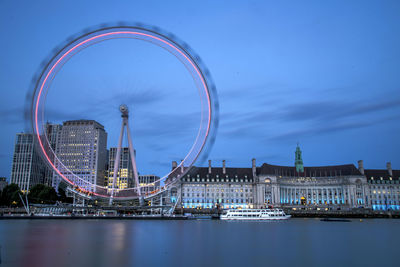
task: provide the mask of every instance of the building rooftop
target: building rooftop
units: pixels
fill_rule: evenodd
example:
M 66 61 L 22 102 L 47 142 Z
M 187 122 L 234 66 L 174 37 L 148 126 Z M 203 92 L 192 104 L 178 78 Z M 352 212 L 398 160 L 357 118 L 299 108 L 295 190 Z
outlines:
M 215 167 L 199 167 L 193 166 L 189 171 L 183 178 L 195 178 L 200 177 L 198 178 L 223 179 L 227 178 L 232 179 L 246 179 L 251 182 L 253 178 L 252 168 L 247 168 Z M 176 167 L 173 166 L 172 170 L 167 180 L 167 182 L 175 177 L 180 176 L 182 172 L 180 166 L 175 165 Z M 187 167 L 184 167 L 184 173 L 187 169 Z M 177 164 L 176 162 L 173 163 Z M 211 168 L 211 173 L 210 171 Z M 225 173 L 224 171 L 225 168 Z
M 188 172 L 186 176 L 191 175 L 189 176 L 199 175 L 203 178 L 208 176 L 210 178 L 217 178 L 217 174 L 219 179 L 220 178 L 224 178 L 227 176 L 230 178 L 236 178 L 236 177 L 240 179 L 243 178 L 252 178 L 253 176 L 252 172 L 252 168 L 231 168 L 226 167 L 225 170 L 225 174 L 223 171 L 223 167 L 211 167 L 211 173 L 209 173 L 209 168 L 207 167 L 192 167 L 192 169 Z
M 260 167 L 256 167 L 256 175 L 270 175 L 286 177 L 329 177 L 352 176 L 364 176 L 365 175 L 368 180 L 391 180 L 400 180 L 400 170 L 392 170 L 392 175 L 390 175 L 388 169 L 365 169 L 363 175 L 357 167 L 353 164 L 336 165 L 326 166 L 305 166 L 303 172 L 297 172 L 295 166 L 287 166 L 275 165 L 264 163 Z M 211 172 L 209 172 L 209 167 L 197 167 L 193 166 L 189 172 L 184 176 L 187 177 L 196 178 L 198 174 L 200 178 L 231 178 L 246 179 L 244 178 L 252 179 L 253 177 L 252 168 L 239 168 L 225 167 L 225 173 L 223 172 L 224 167 L 211 167 Z M 178 176 L 181 172 L 178 166 L 171 174 L 169 178 Z
M 355 166 L 354 164 L 336 165 L 328 166 L 304 167 L 304 172 L 297 172 L 295 167 L 289 166 L 272 165 L 265 163 L 262 166 L 257 168 L 257 174 L 272 175 L 291 177 L 324 177 L 343 176 L 356 175 L 363 176 L 360 172 Z
M 65 121 L 63 122 L 63 126 L 70 125 L 95 125 L 99 127 L 100 128 L 104 129 L 104 126 L 98 122 L 94 120 L 87 120 L 82 119 L 78 120 L 71 120 Z

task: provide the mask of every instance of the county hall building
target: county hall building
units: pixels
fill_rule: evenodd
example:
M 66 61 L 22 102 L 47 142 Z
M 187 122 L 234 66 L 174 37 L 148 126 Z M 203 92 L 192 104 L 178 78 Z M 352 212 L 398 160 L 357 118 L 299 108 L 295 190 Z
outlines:
M 330 166 L 304 167 L 300 148 L 297 146 L 295 154 L 295 166 L 281 166 L 264 163 L 260 167 L 256 167 L 256 160 L 252 159 L 252 168 L 227 168 L 224 160 L 221 167 L 212 167 L 210 160 L 208 167 L 192 167 L 190 171 L 182 177 L 179 176 L 179 171 L 172 172 L 178 177 L 169 177 L 170 181 L 181 177 L 179 182 L 170 191 L 172 202 L 177 201 L 178 207 L 187 208 L 259 208 L 271 206 L 278 207 L 306 207 L 343 208 L 370 208 L 376 210 L 400 210 L 400 186 L 399 182 L 400 170 L 391 170 L 391 164 L 387 163 L 387 169 L 379 170 L 372 170 L 364 169 L 362 160 L 358 162 L 358 169 L 352 164 Z M 173 169 L 178 167 L 173 161 Z

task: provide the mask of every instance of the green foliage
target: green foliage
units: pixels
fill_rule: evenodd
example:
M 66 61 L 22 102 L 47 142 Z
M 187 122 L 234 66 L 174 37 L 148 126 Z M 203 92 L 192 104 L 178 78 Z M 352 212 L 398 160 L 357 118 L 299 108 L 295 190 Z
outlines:
M 54 188 L 41 184 L 37 184 L 31 188 L 29 193 L 28 196 L 30 203 L 40 203 L 53 204 L 58 200 L 58 196 Z
M 66 194 L 65 190 L 60 185 L 58 188 L 58 197 L 59 201 L 60 201 L 64 203 L 72 203 L 73 201 L 74 200 L 70 197 L 67 197 Z
M 0 200 L 0 205 L 5 206 L 21 206 L 22 204 L 20 200 L 19 194 L 22 194 L 18 185 L 13 183 L 6 186 L 1 193 Z
M 60 201 L 64 203 L 72 203 L 73 199 L 66 196 L 65 190 L 61 187 L 58 188 L 58 195 L 53 187 L 51 187 L 41 184 L 37 184 L 31 188 L 28 195 L 29 203 L 48 204 L 53 204 L 57 202 L 55 201 Z M 19 194 L 25 198 L 19 188 L 17 184 L 8 184 L 0 193 L 0 206 L 22 206 L 22 203 L 20 199 Z

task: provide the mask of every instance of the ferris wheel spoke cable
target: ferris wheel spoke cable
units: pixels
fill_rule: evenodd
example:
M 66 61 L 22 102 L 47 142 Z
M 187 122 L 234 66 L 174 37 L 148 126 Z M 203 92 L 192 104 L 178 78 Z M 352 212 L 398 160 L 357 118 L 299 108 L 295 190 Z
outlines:
M 111 204 L 114 199 L 122 200 L 150 198 L 167 190 L 186 174 L 198 159 L 204 160 L 215 139 L 218 123 L 219 109 L 217 93 L 210 74 L 198 55 L 196 55 L 188 45 L 178 39 L 174 35 L 162 31 L 158 28 L 136 24 L 131 25 L 122 23 L 102 25 L 78 34 L 68 39 L 62 47 L 55 49 L 53 54 L 45 62 L 32 80 L 32 87 L 27 96 L 26 114 L 40 151 L 46 163 L 52 168 L 54 172 L 77 191 L 86 194 L 109 199 Z M 50 84 L 69 59 L 83 50 L 101 42 L 118 38 L 125 38 L 141 40 L 158 46 L 166 50 L 178 59 L 190 73 L 199 92 L 201 107 L 201 118 L 199 128 L 195 140 L 188 153 L 177 167 L 154 182 L 160 184 L 170 178 L 165 185 L 150 193 L 142 194 L 141 187 L 147 187 L 139 185 L 139 180 L 129 124 L 127 115 L 123 120 L 117 152 L 117 156 L 115 160 L 112 186 L 111 190 L 106 186 L 101 186 L 91 183 L 68 168 L 59 158 L 52 147 L 46 132 L 44 119 L 46 96 L 50 88 Z M 131 156 L 135 187 L 115 190 L 115 186 L 119 164 L 124 127 L 126 127 L 128 143 Z M 123 107 L 128 112 L 127 107 L 120 106 L 120 111 L 124 114 Z

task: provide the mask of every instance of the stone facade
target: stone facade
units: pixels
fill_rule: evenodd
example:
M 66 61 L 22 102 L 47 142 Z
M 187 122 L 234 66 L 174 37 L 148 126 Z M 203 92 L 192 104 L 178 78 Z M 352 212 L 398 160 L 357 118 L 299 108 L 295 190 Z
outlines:
M 215 168 L 211 167 L 211 161 L 209 161 L 209 167 L 192 167 L 190 171 L 184 176 L 180 180 L 170 191 L 170 195 L 173 202 L 178 200 L 178 207 L 189 208 L 211 208 L 220 207 L 224 208 L 253 207 L 254 197 L 253 199 L 254 182 L 251 168 L 225 168 L 225 161 L 222 168 Z M 176 162 L 173 162 L 173 169 L 176 168 Z M 168 177 L 171 180 L 177 179 L 177 177 Z M 173 171 L 174 174 L 179 176 L 179 172 Z
M 369 188 L 369 191 L 367 196 L 369 204 L 374 210 L 400 210 L 400 170 L 392 170 L 391 163 L 389 162 L 386 169 L 376 170 L 377 169 L 362 170 L 367 180 Z
M 264 163 L 260 167 L 256 167 L 256 160 L 252 159 L 252 168 L 227 168 L 224 160 L 221 168 L 211 167 L 211 160 L 208 167 L 193 167 L 184 177 L 179 177 L 179 172 L 175 171 L 175 177 L 169 177 L 170 181 L 180 178 L 179 182 L 170 190 L 171 199 L 178 202 L 178 207 L 189 208 L 261 208 L 270 206 L 277 207 L 289 207 L 294 208 L 299 207 L 333 209 L 364 208 L 371 208 L 377 210 L 400 210 L 400 170 L 392 170 L 389 162 L 387 170 L 364 170 L 361 160 L 357 169 L 354 164 L 328 166 L 310 167 L 302 166 L 302 159 L 298 157 L 300 152 L 298 147 L 296 151 L 296 159 L 295 166 L 286 166 L 272 165 Z M 178 165 L 173 162 L 173 170 Z
M 369 192 L 368 184 L 365 176 L 363 176 L 355 166 L 351 164 L 347 165 L 328 166 L 320 167 L 304 167 L 304 172 L 297 172 L 295 167 L 264 164 L 258 170 L 256 180 L 256 187 L 257 187 L 255 199 L 256 207 L 260 207 L 268 205 L 291 206 L 301 205 L 314 206 L 344 206 L 353 208 L 356 207 L 369 207 L 366 197 Z

